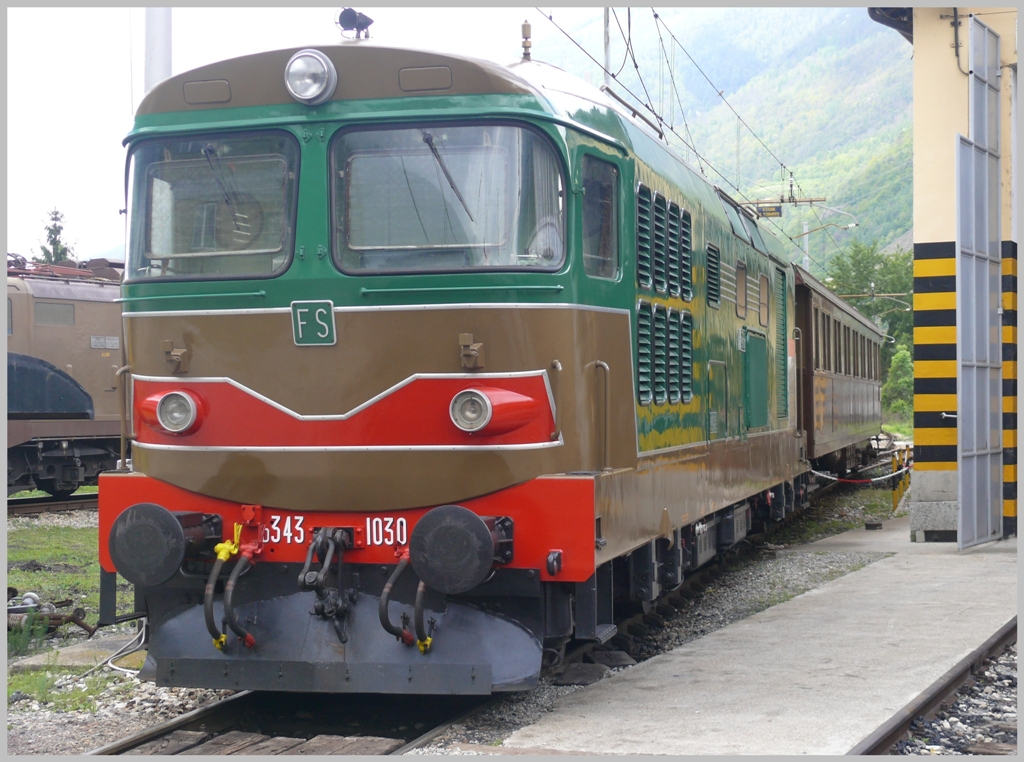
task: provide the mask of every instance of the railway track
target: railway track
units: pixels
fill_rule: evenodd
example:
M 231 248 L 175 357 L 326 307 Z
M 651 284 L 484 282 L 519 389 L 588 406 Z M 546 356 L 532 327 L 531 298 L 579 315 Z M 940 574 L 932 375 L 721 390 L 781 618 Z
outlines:
M 98 493 L 92 493 L 83 495 L 74 495 L 61 499 L 49 497 L 7 498 L 7 516 L 27 515 L 98 508 Z
M 429 743 L 452 725 L 462 721 L 501 697 L 452 697 L 439 701 L 437 697 L 378 697 L 314 694 L 285 694 L 244 691 L 88 753 L 92 755 L 138 754 L 265 754 L 270 755 L 351 754 L 370 755 L 401 754 Z M 703 594 L 706 588 L 753 554 L 768 537 L 756 535 L 726 551 L 723 555 L 686 578 L 682 586 L 652 602 L 646 610 L 616 617 L 617 633 L 609 643 L 627 653 L 636 653 L 633 640 L 660 626 Z M 555 667 L 583 661 L 597 643 L 589 642 L 572 647 Z M 802 513 L 787 518 L 779 527 L 800 519 Z M 829 490 L 823 488 L 810 496 L 812 501 Z M 357 714 L 365 719 L 350 719 Z
M 917 718 L 929 715 L 943 708 L 949 708 L 955 700 L 958 689 L 970 682 L 974 673 L 983 668 L 984 662 L 989 658 L 1000 655 L 1008 645 L 1015 643 L 1017 639 L 1017 617 L 1014 616 L 985 642 L 944 674 L 917 697 L 896 713 L 887 721 L 849 751 L 847 755 L 886 755 L 895 744 L 906 738 L 912 724 Z
M 489 697 L 386 696 L 307 694 L 243 691 L 89 752 L 88 755 L 204 755 L 208 754 L 225 755 L 378 755 L 399 754 L 427 743 L 452 725 L 494 699 Z

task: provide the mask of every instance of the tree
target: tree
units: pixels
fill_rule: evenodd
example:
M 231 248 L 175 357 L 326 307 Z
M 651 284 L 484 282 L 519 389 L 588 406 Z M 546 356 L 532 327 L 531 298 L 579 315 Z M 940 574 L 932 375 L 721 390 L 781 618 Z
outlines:
M 910 353 L 905 345 L 899 345 L 894 353 L 887 380 L 881 390 L 881 400 L 883 408 L 903 419 L 907 419 L 912 415 L 914 394 L 913 367 Z
M 69 260 L 74 261 L 74 250 L 62 240 L 64 215 L 55 208 L 48 215 L 50 224 L 45 227 L 46 233 L 46 244 L 39 243 L 42 255 L 42 259 L 34 257 L 32 261 L 48 264 L 55 264 Z
M 913 254 L 901 249 L 889 254 L 883 254 L 878 249 L 877 243 L 867 244 L 855 239 L 848 249 L 836 255 L 828 262 L 826 284 L 839 295 L 864 294 L 868 296 L 847 297 L 847 301 L 872 321 L 893 340 L 886 339 L 881 348 L 882 380 L 886 380 L 898 345 L 913 346 Z M 892 297 L 881 297 L 876 294 L 899 294 Z

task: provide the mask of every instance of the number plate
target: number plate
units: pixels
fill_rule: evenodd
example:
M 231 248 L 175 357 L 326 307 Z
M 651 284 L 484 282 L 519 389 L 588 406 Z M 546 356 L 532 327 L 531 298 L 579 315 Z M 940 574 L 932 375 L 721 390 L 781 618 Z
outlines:
M 307 540 L 307 534 L 305 529 L 303 516 L 291 516 L 269 515 L 269 524 L 264 525 L 263 534 L 263 543 L 268 544 L 304 544 Z
M 405 546 L 408 542 L 408 523 L 405 517 L 398 518 L 377 516 L 378 517 L 367 517 L 365 521 L 365 545 L 370 546 Z

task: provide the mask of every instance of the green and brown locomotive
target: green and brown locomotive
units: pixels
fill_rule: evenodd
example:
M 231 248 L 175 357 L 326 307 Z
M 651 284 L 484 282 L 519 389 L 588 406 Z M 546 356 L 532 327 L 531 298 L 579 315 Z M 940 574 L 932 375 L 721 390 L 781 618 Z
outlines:
M 113 621 L 115 571 L 133 583 L 151 631 L 144 676 L 166 685 L 328 692 L 483 693 L 530 688 L 572 639 L 605 641 L 615 633 L 615 608 L 645 606 L 753 530 L 802 507 L 811 464 L 798 396 L 798 348 L 810 333 L 796 309 L 798 276 L 781 245 L 753 217 L 674 154 L 661 136 L 606 94 L 548 65 L 526 60 L 510 67 L 443 54 L 384 48 L 363 42 L 244 56 L 171 77 L 144 98 L 128 139 L 129 254 L 122 296 L 130 387 L 131 469 L 101 477 L 102 620 Z M 857 377 L 872 414 L 876 434 L 878 381 Z M 829 443 L 863 448 L 871 433 L 860 429 Z M 876 344 L 880 334 L 857 321 L 860 334 Z

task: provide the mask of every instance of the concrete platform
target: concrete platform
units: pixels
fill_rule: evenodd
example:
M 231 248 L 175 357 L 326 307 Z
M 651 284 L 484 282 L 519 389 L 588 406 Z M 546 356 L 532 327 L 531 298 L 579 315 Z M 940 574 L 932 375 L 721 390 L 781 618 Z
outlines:
M 1017 614 L 1017 540 L 1000 541 L 958 552 L 954 544 L 909 542 L 909 517 L 886 521 L 882 530 L 857 530 L 784 552 L 875 551 L 895 554 L 827 584 L 559 699 L 550 713 L 506 739 L 504 746 L 537 751 L 556 750 L 598 754 L 844 754 Z
M 98 636 L 77 644 L 52 650 L 16 660 L 9 665 L 10 672 L 14 673 L 55 667 L 88 669 L 102 662 L 135 638 L 128 636 L 119 636 L 102 637 Z M 130 669 L 140 669 L 145 658 L 145 651 L 139 651 L 116 659 L 114 665 Z

